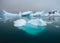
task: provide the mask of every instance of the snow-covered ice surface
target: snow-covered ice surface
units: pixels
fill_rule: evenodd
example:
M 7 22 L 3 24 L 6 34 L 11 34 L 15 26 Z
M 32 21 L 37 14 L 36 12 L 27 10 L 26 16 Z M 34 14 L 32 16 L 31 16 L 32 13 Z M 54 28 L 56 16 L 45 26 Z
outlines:
M 31 23 L 30 24 L 38 26 L 38 25 L 41 26 L 46 26 L 47 25 L 46 22 L 41 19 L 33 19 L 31 20 L 27 23 Z
M 21 19 L 14 21 L 14 26 L 16 27 L 18 27 L 21 26 L 19 27 L 24 26 L 26 25 L 26 20 L 22 19 Z
M 33 12 L 31 11 L 26 11 L 28 12 L 23 12 L 22 15 L 32 14 L 31 13 Z

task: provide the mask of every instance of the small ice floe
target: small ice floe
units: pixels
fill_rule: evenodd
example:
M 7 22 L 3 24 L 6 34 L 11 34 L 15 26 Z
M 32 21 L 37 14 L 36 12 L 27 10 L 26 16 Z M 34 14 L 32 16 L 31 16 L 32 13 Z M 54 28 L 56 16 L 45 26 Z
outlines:
M 49 16 L 60 16 L 60 13 L 58 12 L 54 12 L 56 13 L 53 13 Z
M 29 23 L 36 26 L 46 26 L 47 25 L 46 22 L 41 19 L 32 19 L 27 23 Z
M 26 11 L 28 12 L 23 12 L 22 15 L 22 17 L 26 17 L 26 18 L 30 19 L 30 15 L 32 14 L 32 11 Z
M 60 27 L 60 26 L 56 26 L 54 26 L 58 28 L 59 27 Z
M 29 23 L 36 26 L 39 25 L 39 21 L 36 20 L 38 19 L 32 19 L 27 22 Z
M 39 12 L 41 11 L 37 12 L 33 15 L 39 15 L 44 14 L 44 11 Z
M 47 25 L 46 21 L 42 20 L 44 19 L 39 19 L 41 20 L 38 22 L 40 22 L 40 26 L 46 26 Z
M 43 16 L 49 16 L 49 13 L 44 13 L 46 14 L 42 15 Z
M 49 24 L 52 24 L 54 22 L 50 21 L 45 23 Z
M 15 21 L 14 22 L 14 26 L 17 27 L 26 25 L 26 20 L 22 19 L 20 19 Z
M 27 15 L 32 13 L 32 11 L 26 11 L 28 12 L 23 12 L 22 15 Z
M 22 16 L 27 16 L 31 14 L 33 12 L 31 11 L 26 11 L 28 12 L 24 12 L 23 11 Z
M 39 11 L 33 14 L 31 14 L 31 16 L 35 16 L 40 15 L 40 17 L 43 13 L 44 15 L 44 11 Z
M 47 24 L 43 23 L 41 24 L 44 26 L 38 26 L 36 25 L 40 25 L 39 20 L 40 19 L 32 19 L 26 22 L 26 20 L 24 19 L 21 19 L 14 21 L 14 26 L 18 28 L 19 29 L 23 30 L 24 31 L 28 34 L 33 35 L 37 35 L 45 31 L 45 27 L 43 27 Z M 41 21 L 42 21 L 42 20 L 41 19 Z

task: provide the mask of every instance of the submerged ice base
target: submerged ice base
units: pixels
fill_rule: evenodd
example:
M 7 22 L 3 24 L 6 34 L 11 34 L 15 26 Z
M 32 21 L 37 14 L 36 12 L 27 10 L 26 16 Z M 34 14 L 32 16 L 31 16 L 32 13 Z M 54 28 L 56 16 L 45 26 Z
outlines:
M 37 34 L 41 33 L 45 31 L 45 27 L 41 26 L 34 26 L 30 24 L 27 24 L 23 27 L 18 27 L 18 29 L 19 29 L 23 28 L 21 29 L 27 33 L 27 34 L 34 35 L 39 35 Z

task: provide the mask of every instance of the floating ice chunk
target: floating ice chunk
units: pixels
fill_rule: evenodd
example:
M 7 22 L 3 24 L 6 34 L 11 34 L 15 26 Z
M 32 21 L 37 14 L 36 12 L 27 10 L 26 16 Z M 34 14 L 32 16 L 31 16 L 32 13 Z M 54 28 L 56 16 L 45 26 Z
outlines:
M 41 19 L 39 19 L 40 24 L 38 25 L 42 26 L 46 26 L 47 25 L 46 21 L 45 21 Z
M 56 16 L 60 16 L 60 13 L 58 12 L 57 12 L 53 15 Z
M 50 16 L 60 16 L 60 13 L 59 12 L 55 12 L 55 14 L 51 14 Z
M 31 11 L 26 11 L 28 12 L 24 12 L 23 11 L 22 16 L 28 16 L 33 12 Z
M 33 25 L 38 26 L 38 25 L 42 26 L 46 26 L 47 25 L 46 22 L 41 19 L 32 19 L 27 23 L 31 23 Z
M 28 12 L 23 12 L 22 15 L 27 15 L 32 13 L 32 11 L 26 11 Z
M 37 25 L 35 26 L 39 25 L 39 21 L 36 20 L 38 19 L 32 19 L 27 23 L 29 23 L 33 25 Z
M 34 15 L 46 16 L 50 16 L 48 15 L 50 14 L 43 11 L 39 12 L 36 12 Z
M 45 22 L 48 24 L 52 24 L 54 22 L 50 21 Z
M 58 28 L 59 27 L 60 27 L 60 26 L 56 26 L 54 26 Z
M 29 20 L 30 18 L 31 13 L 32 15 L 32 11 L 26 11 L 28 12 L 23 12 L 22 15 L 22 17 L 27 17 Z
M 10 13 L 6 11 L 3 11 L 5 16 L 10 16 L 10 18 L 12 17 L 19 16 L 16 14 Z
M 39 12 L 41 11 L 37 12 L 33 14 L 30 15 L 32 16 L 40 15 L 44 14 L 44 11 Z
M 43 14 L 45 12 L 43 11 L 39 11 L 41 12 L 36 12 L 36 14 Z
M 49 13 L 46 13 L 41 16 L 49 16 Z
M 14 22 L 14 26 L 17 27 L 26 25 L 26 20 L 22 19 L 20 19 L 15 21 Z
M 43 26 L 37 26 L 38 24 L 37 25 L 38 21 L 34 20 L 33 19 L 27 22 L 26 21 L 25 19 L 20 19 L 15 21 L 14 22 L 14 26 L 18 28 L 19 29 L 23 30 L 24 31 L 28 34 L 33 35 L 38 35 L 41 31 L 41 33 L 45 31 L 45 27 Z M 32 22 L 34 23 L 31 23 Z M 37 23 L 36 24 L 36 22 L 37 22 Z M 36 26 L 36 27 L 35 28 L 35 26 Z
M 4 10 L 3 9 L 5 21 L 14 19 L 19 17 L 19 15 L 17 14 L 10 13 Z
M 37 12 L 33 15 L 40 15 L 44 13 L 45 12 Z

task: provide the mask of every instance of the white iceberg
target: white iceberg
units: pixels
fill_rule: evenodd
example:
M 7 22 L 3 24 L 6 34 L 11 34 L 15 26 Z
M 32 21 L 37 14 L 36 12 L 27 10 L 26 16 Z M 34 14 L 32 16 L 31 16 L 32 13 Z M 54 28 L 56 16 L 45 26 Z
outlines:
M 38 19 L 32 19 L 27 22 L 33 25 L 37 25 L 35 26 L 39 25 L 39 21 L 36 20 Z
M 40 24 L 38 25 L 45 26 L 47 25 L 46 21 L 42 20 L 44 19 L 39 19 Z
M 3 9 L 4 15 L 4 19 L 5 21 L 10 20 L 17 18 L 19 18 L 19 15 L 17 14 L 10 13 L 4 10 Z
M 22 13 L 22 17 L 27 17 L 29 19 L 32 17 L 30 16 L 32 13 L 32 11 L 26 11 L 28 12 L 24 12 Z
M 50 14 L 50 16 L 60 16 L 60 13 L 59 12 L 55 12 L 55 14 L 51 13 L 53 14 Z
M 32 19 L 27 23 L 29 23 L 33 25 L 38 26 L 38 25 L 41 26 L 46 26 L 47 25 L 46 22 L 41 19 Z
M 46 13 L 41 16 L 49 16 L 49 13 Z
M 28 12 L 23 12 L 22 15 L 27 15 L 32 13 L 32 11 L 26 11 Z
M 26 25 L 26 20 L 22 19 L 20 19 L 15 21 L 14 22 L 14 26 L 17 27 Z
M 44 11 L 39 12 L 41 11 L 39 11 L 30 15 L 33 16 L 40 15 L 44 14 Z

